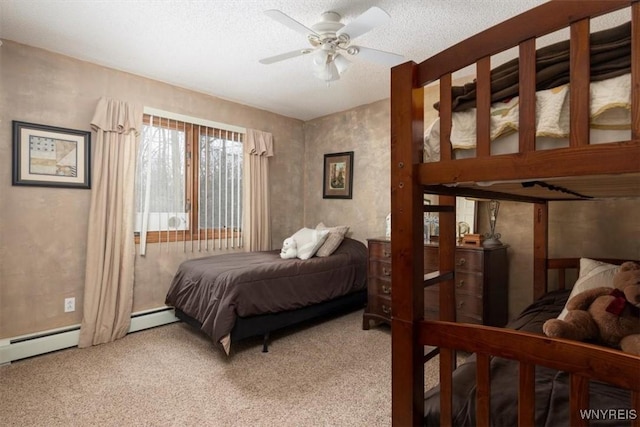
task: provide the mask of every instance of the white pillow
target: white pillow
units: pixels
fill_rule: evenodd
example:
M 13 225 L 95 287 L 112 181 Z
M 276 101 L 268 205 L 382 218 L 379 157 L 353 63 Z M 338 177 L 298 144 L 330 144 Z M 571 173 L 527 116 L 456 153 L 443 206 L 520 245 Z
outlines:
M 302 228 L 293 235 L 291 237 L 297 242 L 297 258 L 304 260 L 311 258 L 325 241 L 329 233 L 329 230 L 318 230 L 307 228 Z
M 598 261 L 586 258 L 580 258 L 580 265 L 579 276 L 573 287 L 568 299 L 569 300 L 576 295 L 587 290 L 602 287 L 609 287 L 613 288 L 613 276 L 617 273 L 619 266 Z M 566 304 L 558 318 L 563 320 L 568 312 Z
M 340 245 L 349 229 L 349 226 L 344 226 L 326 227 L 322 221 L 316 226 L 316 230 L 328 230 L 329 234 L 326 240 L 322 246 L 317 250 L 316 256 L 321 257 L 325 257 L 331 255 Z

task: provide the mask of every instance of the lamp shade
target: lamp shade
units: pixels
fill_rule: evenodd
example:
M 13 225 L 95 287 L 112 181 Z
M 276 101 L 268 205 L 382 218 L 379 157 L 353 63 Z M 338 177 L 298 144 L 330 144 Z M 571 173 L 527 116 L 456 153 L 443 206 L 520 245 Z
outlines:
M 336 66 L 337 70 L 340 76 L 341 75 L 347 71 L 347 70 L 351 64 L 351 62 L 344 57 L 344 56 L 340 54 L 336 54 L 334 58 L 334 62 Z
M 322 66 L 314 67 L 314 76 L 326 82 L 330 82 L 333 81 L 338 80 L 340 76 L 338 72 L 337 68 L 334 62 L 330 62 Z

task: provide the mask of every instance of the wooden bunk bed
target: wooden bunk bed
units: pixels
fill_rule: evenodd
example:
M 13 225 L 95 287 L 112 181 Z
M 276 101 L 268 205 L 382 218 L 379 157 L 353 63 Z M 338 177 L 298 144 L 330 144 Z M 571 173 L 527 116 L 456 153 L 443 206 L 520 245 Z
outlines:
M 549 338 L 538 334 L 455 322 L 454 264 L 455 260 L 455 196 L 462 196 L 530 202 L 533 207 L 533 294 L 536 299 L 547 293 L 547 268 L 568 264 L 548 260 L 548 200 L 576 199 L 572 193 L 597 197 L 640 197 L 640 3 L 636 0 L 584 1 L 552 0 L 547 3 L 506 21 L 458 44 L 419 64 L 409 62 L 393 68 L 391 79 L 391 203 L 393 236 L 392 245 L 392 419 L 395 426 L 422 425 L 424 421 L 424 346 L 438 346 L 440 354 L 440 425 L 452 425 L 452 373 L 455 368 L 455 349 L 476 353 L 477 382 L 476 425 L 490 425 L 490 364 L 494 357 L 516 360 L 519 365 L 517 422 L 522 426 L 534 425 L 535 366 L 542 366 L 568 372 L 570 387 L 570 426 L 586 425 L 587 421 L 580 419 L 579 409 L 589 407 L 589 381 L 602 381 L 630 391 L 632 407 L 638 416 L 632 424 L 640 427 L 640 357 L 596 345 Z M 589 121 L 590 55 L 590 19 L 624 8 L 628 9 L 631 20 L 631 128 L 629 140 L 590 145 Z M 536 151 L 536 38 L 569 27 L 570 37 L 570 131 L 568 147 Z M 492 155 L 490 144 L 491 69 L 490 56 L 517 46 L 519 59 L 519 128 L 517 153 Z M 452 73 L 474 64 L 477 68 L 477 142 L 475 158 L 455 159 L 450 140 L 452 121 Z M 440 85 L 440 160 L 423 164 L 424 106 L 424 86 L 437 81 Z M 423 212 L 438 212 L 440 217 L 440 272 L 423 275 Z M 424 321 L 424 287 L 439 282 L 440 321 Z M 570 192 L 553 192 L 536 185 L 525 188 L 524 183 L 549 183 Z M 439 195 L 439 205 L 423 206 L 424 193 Z M 492 181 L 492 186 L 476 185 Z

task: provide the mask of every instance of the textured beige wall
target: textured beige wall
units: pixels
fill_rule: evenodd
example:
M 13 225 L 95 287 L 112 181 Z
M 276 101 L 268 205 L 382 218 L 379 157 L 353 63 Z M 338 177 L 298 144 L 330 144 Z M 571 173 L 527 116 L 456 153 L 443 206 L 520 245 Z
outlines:
M 303 199 L 304 129 L 300 121 L 89 63 L 11 42 L 6 40 L 0 48 L 0 167 L 0 338 L 8 337 L 76 324 L 81 320 L 87 221 L 90 202 L 90 190 L 11 186 L 11 121 L 15 120 L 90 131 L 90 122 L 98 99 L 102 96 L 139 103 L 147 106 L 205 119 L 268 131 L 274 134 L 275 157 L 271 159 L 272 187 L 273 242 L 277 248 L 285 235 L 303 224 Z M 134 299 L 134 311 L 161 306 L 172 275 L 180 261 L 188 256 L 181 249 L 164 245 L 150 248 L 151 256 L 137 259 Z M 76 312 L 64 313 L 63 306 L 64 297 L 76 296 Z
M 90 190 L 11 186 L 11 120 L 17 120 L 87 130 L 97 101 L 102 96 L 138 102 L 148 106 L 206 119 L 265 130 L 274 134 L 276 156 L 271 160 L 273 248 L 279 247 L 283 239 L 302 226 L 314 226 L 321 221 L 329 225 L 350 225 L 353 238 L 361 240 L 385 234 L 385 218 L 390 208 L 390 135 L 389 101 L 385 100 L 304 123 L 260 110 L 6 41 L 0 49 L 0 156 L 3 162 L 0 172 L 0 339 L 79 323 L 81 318 L 87 221 L 90 199 Z M 553 203 L 550 208 L 550 256 L 605 256 L 637 259 L 640 254 L 640 226 L 633 215 L 640 206 L 639 200 Z M 532 207 L 526 204 L 504 202 L 501 207 L 497 230 L 509 246 L 510 278 L 510 313 L 514 314 L 531 301 L 532 265 Z M 162 305 L 169 282 L 178 264 L 191 255 L 184 253 L 180 245 L 150 245 L 148 257 L 136 259 L 134 310 L 142 310 Z M 322 199 L 323 154 L 355 151 L 353 199 Z M 76 296 L 78 309 L 73 313 L 63 313 L 63 299 Z M 479 224 L 480 232 L 486 231 L 486 218 L 480 206 Z M 427 89 L 426 96 L 433 96 L 434 89 Z
M 304 220 L 305 226 L 314 227 L 319 222 L 324 222 L 327 226 L 346 225 L 350 226 L 351 237 L 365 242 L 367 238 L 385 235 L 385 218 L 390 209 L 390 105 L 388 99 L 343 112 L 316 119 L 305 123 L 305 211 Z M 322 199 L 324 154 L 354 151 L 354 163 L 352 199 Z

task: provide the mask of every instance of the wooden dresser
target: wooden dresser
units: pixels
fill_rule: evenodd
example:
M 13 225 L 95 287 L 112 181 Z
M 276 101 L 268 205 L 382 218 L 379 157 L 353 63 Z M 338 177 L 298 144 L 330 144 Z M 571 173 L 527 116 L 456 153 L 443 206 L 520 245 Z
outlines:
M 504 327 L 508 319 L 508 278 L 507 245 L 489 248 L 470 245 L 460 245 L 456 247 L 455 262 L 455 277 L 456 319 L 461 322 Z M 385 238 L 368 239 L 368 301 L 363 318 L 363 329 L 369 329 L 372 321 L 376 324 L 383 322 L 390 323 L 392 290 L 391 275 L 391 241 Z M 425 319 L 438 320 L 438 289 L 440 285 L 426 287 L 424 293 Z M 424 273 L 438 270 L 438 244 L 428 243 L 424 245 Z

